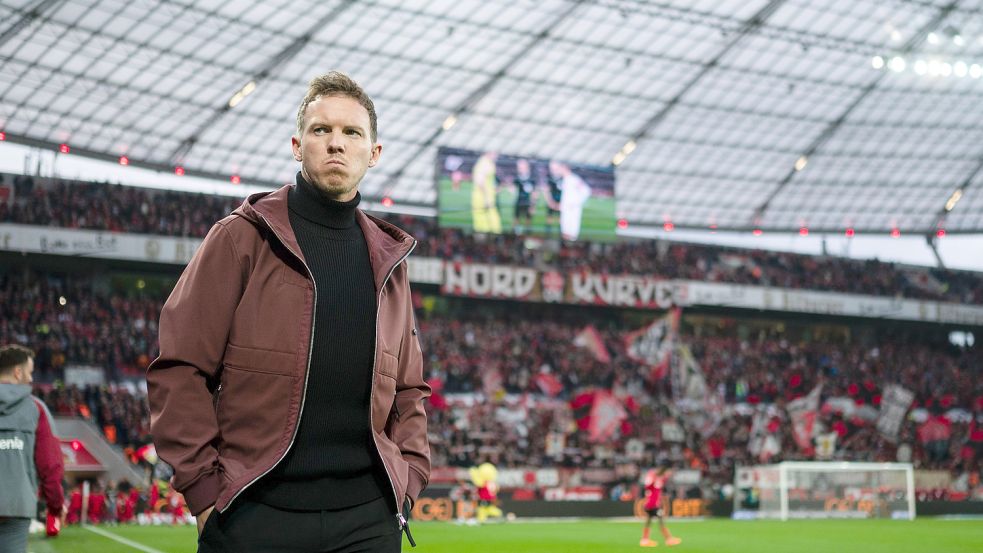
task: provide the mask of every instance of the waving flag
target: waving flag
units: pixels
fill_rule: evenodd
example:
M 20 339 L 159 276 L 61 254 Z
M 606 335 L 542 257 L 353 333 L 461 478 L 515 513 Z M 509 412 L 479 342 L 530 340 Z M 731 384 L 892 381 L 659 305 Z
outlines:
M 589 429 L 589 438 L 591 442 L 601 442 L 609 440 L 619 428 L 628 415 L 621 401 L 610 392 L 605 390 L 599 390 L 595 393 L 591 411 Z
M 594 326 L 590 325 L 586 325 L 574 338 L 573 343 L 575 346 L 588 349 L 597 361 L 604 363 L 611 363 L 611 358 L 600 334 Z
M 663 378 L 668 370 L 675 341 L 681 312 L 680 308 L 673 308 L 666 315 L 643 328 L 626 335 L 625 340 L 627 354 L 632 359 L 651 368 L 650 379 L 657 380 Z
M 913 392 L 897 385 L 888 385 L 884 389 L 880 407 L 880 411 L 876 426 L 881 435 L 892 442 L 896 441 L 901 426 L 905 416 L 914 398 Z
M 811 456 L 816 452 L 813 443 L 816 427 L 815 423 L 818 415 L 821 385 L 817 385 L 808 395 L 794 400 L 787 404 L 786 409 L 792 424 L 792 431 L 795 442 L 802 451 Z
M 698 432 L 705 437 L 711 435 L 718 427 L 723 417 L 724 399 L 719 391 L 709 388 L 702 370 L 689 348 L 680 343 L 677 347 L 677 354 L 673 361 L 670 379 L 673 401 L 687 428 Z
M 545 372 L 541 372 L 534 377 L 534 382 L 539 389 L 545 394 L 549 396 L 554 397 L 563 391 L 563 386 L 559 379 L 551 373 Z

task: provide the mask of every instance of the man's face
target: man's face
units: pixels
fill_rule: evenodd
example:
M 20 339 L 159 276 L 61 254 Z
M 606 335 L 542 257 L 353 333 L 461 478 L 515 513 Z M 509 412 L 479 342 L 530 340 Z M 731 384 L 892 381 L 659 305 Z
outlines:
M 559 162 L 550 160 L 549 165 L 549 170 L 550 174 L 557 177 L 561 177 L 565 176 L 563 164 Z
M 311 102 L 305 111 L 303 135 L 299 137 L 292 137 L 292 148 L 296 160 L 302 163 L 301 171 L 305 179 L 329 198 L 340 201 L 348 201 L 354 198 L 358 187 L 368 168 L 377 164 L 383 146 L 373 142 L 370 133 L 370 118 L 367 110 L 355 100 L 346 96 L 326 96 Z
M 528 161 L 524 159 L 519 159 L 517 162 L 517 171 L 519 175 L 524 176 L 528 176 L 530 173 L 530 165 Z
M 34 363 L 33 358 L 29 357 L 26 362 L 15 369 L 14 372 L 15 378 L 19 384 L 31 384 L 33 381 L 33 377 Z

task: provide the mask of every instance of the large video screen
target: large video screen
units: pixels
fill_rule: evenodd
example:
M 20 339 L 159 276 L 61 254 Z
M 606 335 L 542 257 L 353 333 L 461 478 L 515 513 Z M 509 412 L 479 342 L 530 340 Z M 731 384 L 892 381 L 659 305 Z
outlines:
M 561 161 L 506 154 L 492 151 L 482 152 L 443 147 L 438 150 L 436 172 L 438 195 L 438 221 L 441 226 L 460 228 L 481 233 L 531 235 L 571 240 L 610 241 L 616 238 L 615 179 L 613 168 L 572 164 Z

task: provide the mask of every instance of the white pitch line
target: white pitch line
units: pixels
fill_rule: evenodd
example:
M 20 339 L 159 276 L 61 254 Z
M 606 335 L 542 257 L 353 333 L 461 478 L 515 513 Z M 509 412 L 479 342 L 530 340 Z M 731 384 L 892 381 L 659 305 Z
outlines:
M 127 539 L 110 532 L 97 527 L 87 525 L 82 528 L 97 534 L 146 553 L 164 553 L 164 552 Z
M 597 522 L 603 522 L 633 524 L 642 524 L 645 519 L 633 517 L 519 517 L 511 521 L 503 520 L 498 520 L 485 523 L 487 525 L 539 524 Z M 666 521 L 674 524 L 679 523 L 685 523 L 702 522 L 706 520 L 706 517 L 690 517 L 676 518 L 668 517 Z M 451 520 L 456 524 L 462 524 L 455 520 Z

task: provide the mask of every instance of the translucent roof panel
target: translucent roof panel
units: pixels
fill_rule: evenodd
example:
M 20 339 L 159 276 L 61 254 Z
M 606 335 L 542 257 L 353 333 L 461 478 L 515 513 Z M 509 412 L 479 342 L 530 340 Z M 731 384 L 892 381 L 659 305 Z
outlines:
M 941 215 L 946 204 L 959 187 L 965 186 L 964 190 L 950 212 L 944 216 L 944 226 L 947 231 L 962 232 L 978 232 L 983 226 L 983 170 L 966 182 L 957 183 L 958 187 L 953 187 L 944 194 L 937 214 Z
M 387 195 L 399 202 L 435 207 L 434 160 L 440 146 L 504 152 L 595 165 L 616 163 L 618 214 L 633 224 L 777 230 L 841 230 L 845 226 L 879 232 L 929 233 L 941 225 L 954 232 L 983 232 L 983 1 L 905 0 L 598 0 L 594 2 L 478 0 L 314 0 L 131 2 L 116 0 L 50 2 L 0 1 L 0 128 L 10 140 L 49 148 L 68 142 L 74 153 L 111 159 L 126 154 L 133 163 L 166 170 L 180 165 L 193 174 L 274 186 L 290 181 L 297 168 L 289 147 L 297 108 L 311 77 L 334 69 L 349 73 L 375 100 L 384 152 L 380 165 L 368 173 L 361 190 L 371 200 Z M 946 200 L 961 186 L 964 197 L 943 219 Z

